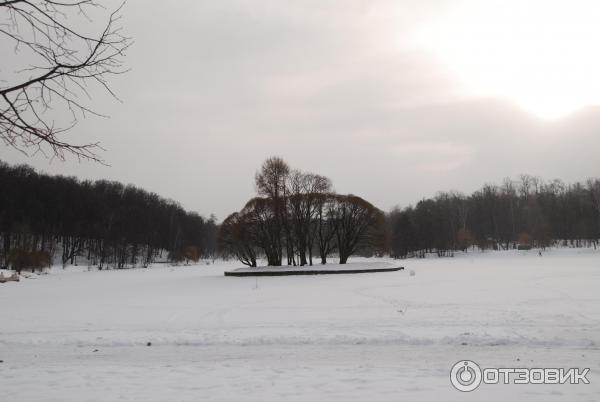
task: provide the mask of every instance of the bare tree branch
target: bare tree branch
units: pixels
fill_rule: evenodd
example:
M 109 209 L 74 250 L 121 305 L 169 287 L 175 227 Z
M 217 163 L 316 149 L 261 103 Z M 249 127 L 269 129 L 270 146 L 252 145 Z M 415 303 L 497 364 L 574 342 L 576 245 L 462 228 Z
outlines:
M 103 150 L 97 142 L 78 144 L 63 139 L 63 133 L 74 127 L 80 118 L 85 118 L 87 114 L 102 116 L 80 100 L 81 96 L 91 100 L 90 85 L 100 87 L 113 97 L 119 100 L 109 85 L 109 77 L 127 72 L 122 60 L 125 52 L 132 44 L 131 38 L 124 36 L 119 25 L 120 13 L 124 3 L 111 13 L 101 32 L 96 35 L 90 35 L 67 24 L 72 18 L 82 16 L 90 23 L 89 10 L 104 7 L 92 0 L 80 0 L 71 2 L 18 0 L 0 1 L 0 37 L 14 43 L 15 58 L 24 48 L 30 52 L 29 56 L 35 58 L 35 64 L 15 71 L 16 80 L 0 80 L 0 139 L 6 144 L 28 155 L 39 152 L 63 160 L 68 153 L 78 158 L 103 163 L 97 152 Z M 48 114 L 53 110 L 52 106 L 69 111 L 72 118 L 71 123 L 58 126 Z

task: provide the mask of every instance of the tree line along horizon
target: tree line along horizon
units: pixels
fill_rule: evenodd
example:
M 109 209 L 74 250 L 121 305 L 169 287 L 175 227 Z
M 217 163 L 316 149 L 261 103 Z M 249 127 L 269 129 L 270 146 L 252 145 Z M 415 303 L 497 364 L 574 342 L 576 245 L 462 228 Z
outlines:
M 54 263 L 71 264 L 83 263 L 100 268 L 123 268 L 148 265 L 157 262 L 182 263 L 197 262 L 201 258 L 236 258 L 245 265 L 257 267 L 263 259 L 269 266 L 325 264 L 334 255 L 342 265 L 353 255 L 370 256 L 390 255 L 395 258 L 424 257 L 428 252 L 447 257 L 470 248 L 504 250 L 524 245 L 543 248 L 553 245 L 597 247 L 600 236 L 600 179 L 589 179 L 583 183 L 566 184 L 559 180 L 546 182 L 535 176 L 521 175 L 518 180 L 505 179 L 500 185 L 487 184 L 469 196 L 456 192 L 443 192 L 404 208 L 397 208 L 385 213 L 359 196 L 334 193 L 330 178 L 293 169 L 280 157 L 267 158 L 255 175 L 257 195 L 218 224 L 213 216 L 209 218 L 185 210 L 176 202 L 136 187 L 106 180 L 91 181 L 39 173 L 27 165 L 12 166 L 0 161 L 0 268 L 39 269 Z

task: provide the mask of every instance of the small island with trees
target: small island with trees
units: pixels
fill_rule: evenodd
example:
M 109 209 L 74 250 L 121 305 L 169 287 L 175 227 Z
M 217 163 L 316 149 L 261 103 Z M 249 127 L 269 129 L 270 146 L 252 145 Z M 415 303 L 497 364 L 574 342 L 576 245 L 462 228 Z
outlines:
M 242 263 L 252 268 L 257 268 L 259 258 L 264 256 L 269 267 L 281 267 L 286 262 L 288 266 L 299 267 L 312 266 L 316 258 L 323 266 L 334 252 L 340 265 L 345 265 L 349 257 L 354 254 L 369 255 L 383 254 L 385 246 L 385 214 L 360 196 L 335 194 L 330 178 L 290 168 L 284 160 L 278 157 L 269 157 L 254 177 L 258 196 L 249 200 L 241 210 L 228 216 L 221 225 L 218 241 L 223 254 L 235 257 Z M 396 270 L 401 268 L 379 267 L 366 271 L 363 265 L 360 270 L 350 268 L 340 269 L 284 269 L 242 270 L 226 273 L 226 275 L 275 274 L 300 274 L 347 273 Z

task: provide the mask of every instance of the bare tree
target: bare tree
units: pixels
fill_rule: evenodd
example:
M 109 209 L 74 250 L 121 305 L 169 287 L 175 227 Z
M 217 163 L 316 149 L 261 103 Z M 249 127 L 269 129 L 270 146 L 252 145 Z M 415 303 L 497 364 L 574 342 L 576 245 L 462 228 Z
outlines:
M 121 6 L 109 14 L 108 21 L 98 30 L 91 17 L 103 11 L 105 7 L 93 0 L 4 0 L 0 0 L 0 37 L 5 39 L 4 45 L 12 45 L 15 57 L 11 61 L 15 70 L 10 77 L 0 80 L 0 137 L 4 143 L 26 154 L 39 152 L 64 160 L 66 153 L 78 158 L 102 162 L 97 152 L 102 149 L 97 142 L 80 144 L 64 139 L 64 132 L 74 127 L 78 120 L 89 114 L 102 116 L 90 108 L 82 98 L 91 99 L 93 87 L 100 87 L 117 99 L 108 82 L 109 77 L 126 72 L 122 60 L 125 51 L 133 41 L 122 34 L 119 24 Z M 56 110 L 67 110 L 70 122 L 62 121 L 56 122 L 57 116 L 52 114 Z M 83 26 L 97 32 L 90 34 Z M 85 22 L 84 26 L 73 22 Z
M 286 186 L 286 182 L 290 172 L 290 169 L 287 163 L 280 157 L 275 156 L 269 158 L 264 161 L 259 172 L 256 173 L 255 177 L 255 181 L 257 192 L 259 195 L 275 199 L 279 199 L 285 196 Z
M 330 210 L 330 218 L 335 228 L 335 232 L 340 261 L 339 259 L 339 264 L 345 264 L 350 256 L 362 248 L 368 246 L 376 248 L 378 243 L 383 241 L 380 230 L 384 225 L 384 213 L 365 200 L 359 197 L 352 195 L 334 195 L 335 204 Z
M 336 249 L 337 245 L 335 241 L 335 226 L 332 220 L 330 211 L 334 208 L 335 202 L 335 194 L 323 194 L 317 198 L 317 202 L 315 226 L 316 238 L 319 253 L 321 260 L 321 264 L 326 265 L 328 255 Z
M 255 246 L 256 242 L 254 229 L 248 215 L 244 215 L 236 212 L 227 217 L 221 225 L 219 233 L 219 245 L 221 252 L 227 255 L 233 255 L 241 262 L 245 265 L 252 267 L 257 267 L 257 252 Z
M 319 205 L 323 195 L 329 193 L 332 187 L 331 182 L 328 178 L 315 174 L 302 172 L 298 170 L 293 170 L 289 176 L 288 185 L 288 202 L 289 218 L 291 222 L 293 240 L 295 244 L 295 248 L 299 256 L 299 262 L 302 267 L 308 263 L 312 266 L 312 254 L 315 225 Z
M 588 179 L 587 183 L 588 189 L 590 193 L 592 201 L 592 204 L 595 210 L 596 214 L 598 218 L 598 228 L 600 231 L 600 179 Z M 596 239 L 594 239 L 594 247 L 596 247 Z
M 274 239 L 274 249 L 275 260 L 271 261 L 268 265 L 281 265 L 281 259 L 283 254 L 281 236 L 282 231 L 285 235 L 286 247 L 286 252 L 289 265 L 293 256 L 293 250 L 291 238 L 291 230 L 288 223 L 286 211 L 287 209 L 287 182 L 289 175 L 290 169 L 287 163 L 281 157 L 270 157 L 264 161 L 259 172 L 256 173 L 255 178 L 256 189 L 259 195 L 266 197 L 274 217 L 273 227 L 272 230 L 278 234 Z M 278 263 L 275 259 L 279 258 Z
M 256 197 L 247 202 L 240 215 L 244 217 L 243 221 L 246 228 L 250 233 L 251 238 L 256 246 L 263 250 L 269 266 L 281 266 L 282 257 L 281 240 L 282 231 L 277 218 L 272 207 L 271 199 Z

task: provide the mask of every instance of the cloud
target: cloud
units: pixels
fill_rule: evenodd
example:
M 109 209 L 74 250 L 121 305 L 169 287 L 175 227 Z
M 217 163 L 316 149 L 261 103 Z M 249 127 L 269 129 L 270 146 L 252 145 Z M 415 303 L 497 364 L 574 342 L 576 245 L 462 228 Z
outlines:
M 231 1 L 207 2 L 183 1 L 167 11 L 138 2 L 127 3 L 123 24 L 136 41 L 127 58 L 132 72 L 113 81 L 113 87 L 125 102 L 121 104 L 97 96 L 96 107 L 111 119 L 86 119 L 71 136 L 99 139 L 108 150 L 105 156 L 111 167 L 86 164 L 49 162 L 40 157 L 26 158 L 8 148 L 0 148 L 0 157 L 11 162 L 31 163 L 44 171 L 77 175 L 83 178 L 109 178 L 140 186 L 181 202 L 187 208 L 206 214 L 213 212 L 220 218 L 241 207 L 253 194 L 253 176 L 263 159 L 273 154 L 282 156 L 294 167 L 329 175 L 338 191 L 360 194 L 382 208 L 414 202 L 437 191 L 453 189 L 470 192 L 484 183 L 523 172 L 572 180 L 598 175 L 594 162 L 600 148 L 595 138 L 600 126 L 597 108 L 553 122 L 540 121 L 505 100 L 486 98 L 465 98 L 453 74 L 430 54 L 411 43 L 412 31 L 452 5 L 442 1 L 420 2 L 320 1 L 295 3 Z

